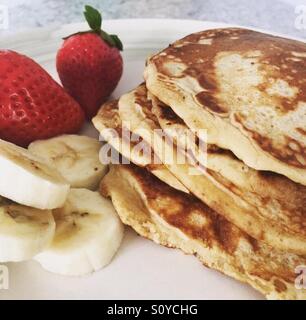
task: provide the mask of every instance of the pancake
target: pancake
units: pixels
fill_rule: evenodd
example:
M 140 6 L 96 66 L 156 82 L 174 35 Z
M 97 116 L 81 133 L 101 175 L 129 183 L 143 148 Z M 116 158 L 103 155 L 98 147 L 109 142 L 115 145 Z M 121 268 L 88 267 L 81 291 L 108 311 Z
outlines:
M 200 129 L 207 129 L 209 143 L 231 151 L 248 166 L 258 170 L 265 170 L 281 174 L 298 183 L 306 185 L 306 43 L 304 43 L 244 29 L 229 28 L 211 30 L 195 33 L 175 42 L 167 48 L 149 59 L 144 74 L 148 89 L 160 100 L 171 107 L 178 116 L 195 132 Z
M 299 221 L 299 225 L 294 229 L 296 233 L 301 233 L 304 228 L 306 220 L 306 187 L 293 182 L 284 176 L 264 171 L 257 171 L 247 166 L 229 151 L 219 148 L 214 145 L 209 145 L 207 149 L 207 168 L 217 181 L 222 184 L 232 192 L 258 208 L 261 212 L 261 214 L 266 215 L 268 219 L 281 219 L 285 226 L 291 220 L 295 222 Z M 177 116 L 171 108 L 160 101 L 155 97 L 151 95 L 152 107 L 152 112 L 156 117 L 160 126 L 176 141 L 177 145 L 182 143 L 180 139 L 176 139 L 178 132 L 183 132 L 189 130 L 183 120 Z M 190 150 L 195 150 L 195 159 L 201 152 L 193 139 L 188 142 Z M 279 212 L 275 212 L 276 208 L 283 208 Z M 183 144 L 181 147 L 183 149 L 187 146 Z M 191 146 L 192 142 L 195 145 Z
M 123 222 L 131 227 L 142 236 L 164 246 L 182 249 L 185 253 L 196 255 L 205 266 L 218 270 L 236 279 L 249 284 L 270 299 L 306 299 L 305 290 L 297 290 L 294 285 L 296 277 L 295 268 L 301 265 L 305 265 L 305 258 L 286 253 L 278 253 L 268 246 L 254 239 L 230 223 L 195 197 L 172 188 L 155 177 L 146 170 L 132 165 L 113 165 L 102 181 L 100 189 L 102 194 L 111 198 L 115 208 Z
M 129 122 L 131 131 L 141 136 L 146 142 L 150 144 L 154 151 L 167 167 L 181 182 L 187 188 L 202 201 L 239 228 L 256 239 L 264 242 L 277 249 L 303 255 L 306 254 L 306 196 L 305 187 L 290 180 L 283 176 L 267 172 L 257 172 L 247 167 L 237 159 L 231 156 L 227 152 L 213 151 L 207 152 L 207 170 L 203 170 L 195 174 L 190 174 L 191 169 L 198 170 L 188 163 L 178 164 L 174 157 L 173 146 L 164 143 L 163 138 L 155 134 L 153 140 L 153 130 L 160 129 L 159 123 L 152 111 L 152 103 L 147 98 L 147 90 L 143 84 L 135 90 L 121 97 L 119 101 L 119 114 L 123 122 Z
M 130 132 L 122 132 L 122 125 L 120 117 L 118 113 L 118 100 L 114 100 L 106 103 L 101 107 L 97 115 L 92 120 L 93 124 L 100 133 L 105 141 L 128 160 L 141 167 L 144 167 L 160 179 L 174 188 L 189 193 L 189 190 L 165 167 L 162 163 L 154 165 L 152 159 L 157 158 L 150 146 L 143 141 L 142 138 L 138 137 L 137 141 L 130 141 L 124 138 L 123 134 L 130 136 Z M 148 152 L 141 152 L 141 150 L 135 153 L 135 146 L 139 141 L 144 145 L 144 149 L 148 150 Z

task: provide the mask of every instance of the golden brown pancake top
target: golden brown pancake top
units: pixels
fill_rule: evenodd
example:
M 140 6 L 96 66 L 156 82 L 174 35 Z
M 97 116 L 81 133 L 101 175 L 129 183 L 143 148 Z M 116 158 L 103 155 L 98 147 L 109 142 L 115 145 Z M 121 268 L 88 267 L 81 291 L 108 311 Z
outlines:
M 195 98 L 204 108 L 220 117 L 227 118 L 231 114 L 238 127 L 242 127 L 263 150 L 268 152 L 274 157 L 295 167 L 306 168 L 306 135 L 306 44 L 295 40 L 287 39 L 245 29 L 228 28 L 204 31 L 190 35 L 174 43 L 160 53 L 151 58 L 157 69 L 160 80 L 167 83 L 167 79 L 176 80 L 188 77 L 196 80 L 199 86 L 196 90 Z M 276 119 L 282 116 L 284 124 L 280 125 L 272 121 L 269 117 Z M 287 132 L 285 128 L 290 121 L 298 125 L 293 124 Z M 168 81 L 167 85 L 175 91 L 174 84 Z M 296 120 L 290 115 L 297 111 Z M 241 70 L 241 83 L 238 77 Z M 286 115 L 289 119 L 286 125 Z M 249 118 L 255 119 L 250 123 Z

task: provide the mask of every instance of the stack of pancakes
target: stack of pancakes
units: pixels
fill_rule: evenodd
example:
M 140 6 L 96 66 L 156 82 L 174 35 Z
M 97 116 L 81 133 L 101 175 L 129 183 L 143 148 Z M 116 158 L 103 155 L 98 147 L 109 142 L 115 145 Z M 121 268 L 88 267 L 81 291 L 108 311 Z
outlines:
M 252 286 L 271 299 L 306 299 L 305 285 L 302 273 L 306 273 L 306 47 L 304 43 L 243 29 L 229 28 L 204 31 L 187 36 L 147 60 L 144 74 L 145 82 L 116 101 L 105 103 L 92 122 L 112 147 L 132 163 L 112 165 L 101 185 L 101 192 L 110 197 L 122 221 L 141 235 L 165 246 L 179 248 L 189 254 L 194 254 L 206 265 Z M 198 134 L 206 131 L 206 150 L 201 147 L 203 137 Z M 178 161 L 181 156 L 189 161 Z

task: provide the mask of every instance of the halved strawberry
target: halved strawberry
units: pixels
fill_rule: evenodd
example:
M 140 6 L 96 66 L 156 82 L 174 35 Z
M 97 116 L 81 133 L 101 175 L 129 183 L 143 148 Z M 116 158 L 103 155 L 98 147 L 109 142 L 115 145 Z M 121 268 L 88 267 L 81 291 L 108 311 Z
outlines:
M 67 133 L 76 133 L 81 127 L 84 121 L 84 114 L 78 103 L 58 84 L 52 78 L 44 69 L 31 59 L 14 51 L 4 50 L 0 50 L 0 138 L 14 143 L 21 146 L 26 146 L 33 141 L 40 139 L 44 139 Z

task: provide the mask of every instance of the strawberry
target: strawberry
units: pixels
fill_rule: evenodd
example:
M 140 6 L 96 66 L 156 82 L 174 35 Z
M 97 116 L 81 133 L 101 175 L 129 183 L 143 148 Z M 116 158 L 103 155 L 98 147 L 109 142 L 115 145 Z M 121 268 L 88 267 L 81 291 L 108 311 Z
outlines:
M 106 101 L 116 87 L 121 77 L 123 69 L 123 62 L 120 52 L 123 48 L 120 39 L 115 35 L 110 35 L 101 29 L 102 21 L 102 16 L 98 11 L 89 6 L 85 6 L 85 10 L 84 15 L 91 29 L 90 31 L 80 32 L 67 37 L 64 42 L 57 55 L 57 70 L 62 83 L 66 89 L 80 104 L 84 110 L 88 119 L 91 119 L 97 112 L 102 103 Z
M 78 104 L 60 85 L 56 83 L 44 69 L 31 59 L 14 51 L 4 50 L 0 50 L 0 138 L 12 142 L 21 146 L 26 146 L 33 141 L 39 139 L 44 139 L 66 133 L 74 133 L 78 131 L 84 122 L 84 115 L 82 109 Z

